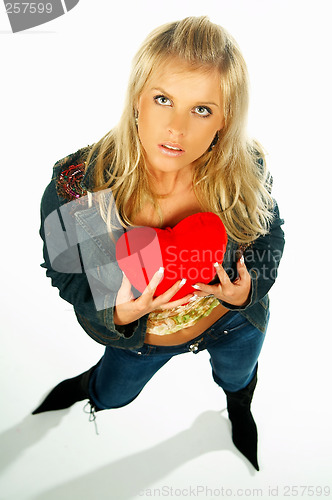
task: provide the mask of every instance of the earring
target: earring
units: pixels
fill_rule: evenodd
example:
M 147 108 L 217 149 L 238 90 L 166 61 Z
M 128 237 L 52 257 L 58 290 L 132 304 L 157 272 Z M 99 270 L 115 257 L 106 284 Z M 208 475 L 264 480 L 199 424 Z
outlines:
M 135 123 L 137 127 L 138 125 L 138 115 L 139 117 L 138 111 L 135 111 Z
M 208 151 L 212 151 L 213 148 L 217 143 L 219 139 L 219 132 L 217 131 L 213 140 L 209 147 Z

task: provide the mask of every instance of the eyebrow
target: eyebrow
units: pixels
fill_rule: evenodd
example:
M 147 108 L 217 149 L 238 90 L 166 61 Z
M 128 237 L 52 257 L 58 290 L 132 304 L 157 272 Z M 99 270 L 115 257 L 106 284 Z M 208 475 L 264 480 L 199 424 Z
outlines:
M 159 91 L 163 94 L 165 94 L 169 96 L 172 100 L 174 100 L 173 96 L 170 95 L 169 92 L 168 92 L 164 90 L 160 87 L 156 88 L 152 88 L 151 90 L 155 91 Z M 218 107 L 219 107 L 219 105 L 213 102 L 207 102 L 199 101 L 198 100 L 199 104 L 206 105 L 212 105 Z

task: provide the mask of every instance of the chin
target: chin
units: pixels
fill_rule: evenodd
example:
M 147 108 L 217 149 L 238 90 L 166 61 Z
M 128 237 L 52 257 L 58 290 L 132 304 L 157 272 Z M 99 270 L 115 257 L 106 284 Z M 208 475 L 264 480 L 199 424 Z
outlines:
M 170 158 L 165 160 L 164 158 L 160 159 L 160 156 L 159 158 L 155 158 L 151 160 L 146 159 L 147 166 L 154 170 L 158 170 L 158 171 L 167 173 L 170 172 L 176 172 L 186 167 L 188 163 L 180 163 L 178 159 Z

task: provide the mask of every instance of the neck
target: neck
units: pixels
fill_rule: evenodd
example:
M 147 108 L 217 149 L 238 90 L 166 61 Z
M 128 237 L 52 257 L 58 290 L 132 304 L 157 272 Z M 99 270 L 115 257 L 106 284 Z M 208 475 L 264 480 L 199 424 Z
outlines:
M 182 170 L 173 172 L 150 171 L 150 179 L 151 187 L 156 196 L 164 197 L 179 193 L 185 190 L 187 193 L 192 187 L 192 172 L 191 167 L 185 170 L 187 171 Z

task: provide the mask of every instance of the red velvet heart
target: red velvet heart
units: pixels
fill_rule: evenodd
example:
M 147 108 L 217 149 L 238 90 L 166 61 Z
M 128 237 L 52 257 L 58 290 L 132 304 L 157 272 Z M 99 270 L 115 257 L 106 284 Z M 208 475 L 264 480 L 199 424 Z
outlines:
M 165 269 L 164 277 L 156 289 L 155 296 L 159 296 L 167 290 L 179 279 L 186 278 L 187 282 L 170 300 L 176 300 L 194 291 L 191 285 L 199 282 L 207 284 L 213 279 L 216 273 L 213 263 L 222 263 L 227 244 L 227 236 L 225 228 L 221 220 L 215 213 L 205 212 L 192 215 L 184 219 L 172 228 L 168 227 L 164 229 L 145 227 L 133 228 L 122 235 L 116 243 L 116 258 L 119 266 L 136 289 L 143 292 L 153 275 L 162 265 Z

